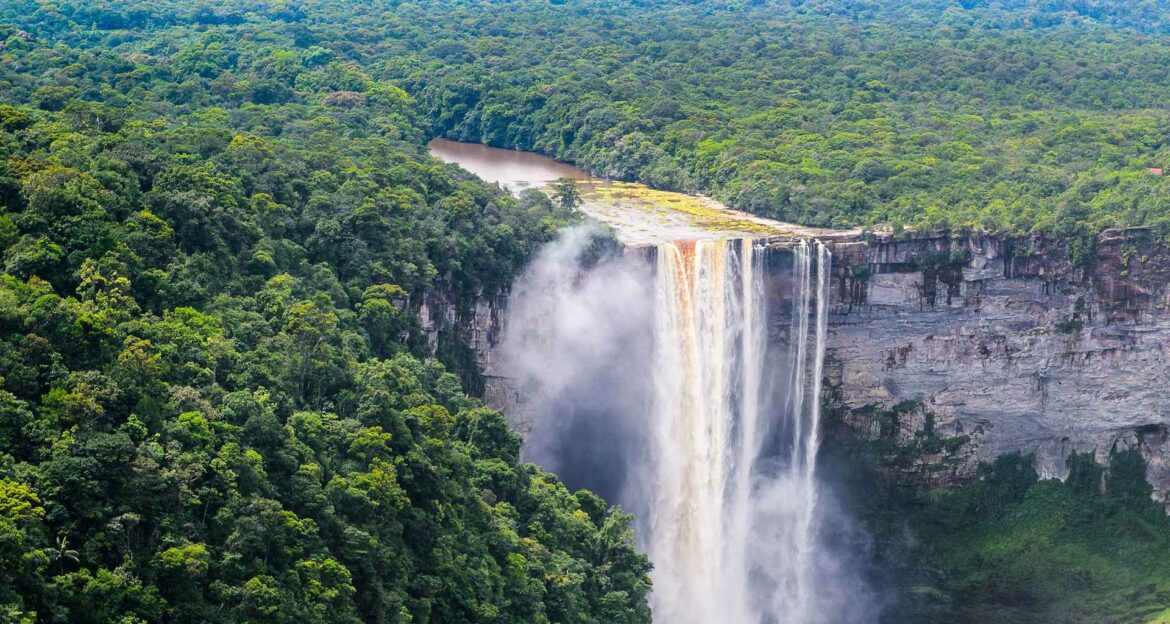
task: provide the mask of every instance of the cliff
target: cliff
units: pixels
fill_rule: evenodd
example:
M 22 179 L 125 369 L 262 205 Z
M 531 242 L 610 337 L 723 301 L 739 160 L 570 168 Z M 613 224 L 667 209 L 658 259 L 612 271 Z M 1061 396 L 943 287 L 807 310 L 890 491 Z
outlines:
M 827 377 L 835 395 L 849 408 L 872 404 L 887 407 L 909 400 L 921 401 L 923 409 L 910 411 L 902 435 L 921 428 L 928 412 L 935 432 L 942 437 L 969 436 L 943 480 L 966 478 L 977 461 L 1016 451 L 1035 454 L 1040 475 L 1064 477 L 1070 451 L 1093 451 L 1103 460 L 1112 448 L 1139 448 L 1149 463 L 1148 477 L 1162 496 L 1170 486 L 1170 375 L 1165 352 L 1170 340 L 1170 313 L 1167 308 L 1170 261 L 1166 247 L 1149 230 L 1107 230 L 1084 246 L 1043 238 L 893 236 L 837 243 Z M 854 416 L 852 426 L 865 427 L 864 417 Z
M 865 407 L 889 408 L 914 402 L 918 409 L 900 409 L 895 435 L 910 437 L 927 423 L 940 438 L 963 438 L 921 462 L 945 464 L 933 477 L 941 484 L 960 482 L 971 475 L 977 462 L 1011 452 L 1035 453 L 1042 476 L 1064 477 L 1069 452 L 1092 451 L 1103 461 L 1112 448 L 1139 448 L 1148 460 L 1150 480 L 1161 497 L 1170 489 L 1170 369 L 1165 358 L 1170 339 L 1170 252 L 1151 230 L 1107 230 L 1094 239 L 1074 244 L 1042 237 L 902 235 L 862 236 L 851 233 L 831 239 L 834 252 L 832 300 L 826 370 L 827 393 L 846 408 L 844 423 L 865 436 L 880 435 Z M 477 306 L 457 319 L 440 299 L 424 305 L 424 327 L 433 332 L 445 322 L 461 325 L 464 339 L 477 352 L 486 377 L 485 398 L 523 428 L 527 411 L 523 396 L 492 361 L 507 306 L 507 296 Z M 776 319 L 776 334 L 782 338 L 785 319 Z M 787 241 L 778 240 L 773 244 L 782 254 Z M 781 273 L 787 263 L 775 263 Z

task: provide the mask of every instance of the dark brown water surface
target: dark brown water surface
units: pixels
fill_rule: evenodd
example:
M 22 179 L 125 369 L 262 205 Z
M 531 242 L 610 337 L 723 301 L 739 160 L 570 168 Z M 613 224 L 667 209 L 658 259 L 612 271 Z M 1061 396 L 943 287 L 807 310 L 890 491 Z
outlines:
M 432 140 L 428 145 L 431 155 L 447 162 L 455 163 L 486 181 L 497 183 L 515 193 L 532 186 L 539 186 L 563 177 L 581 180 L 590 177 L 585 171 L 575 166 L 534 153 L 490 147 L 481 144 L 467 143 L 438 138 Z

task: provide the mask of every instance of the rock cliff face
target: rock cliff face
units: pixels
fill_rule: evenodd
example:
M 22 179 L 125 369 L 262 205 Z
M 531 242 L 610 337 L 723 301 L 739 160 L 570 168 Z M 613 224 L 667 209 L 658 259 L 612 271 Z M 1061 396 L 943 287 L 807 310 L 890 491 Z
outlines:
M 1067 472 L 1065 461 L 1071 451 L 1095 451 L 1103 460 L 1112 447 L 1140 447 L 1149 462 L 1149 478 L 1161 494 L 1170 488 L 1170 368 L 1167 363 L 1170 329 L 1167 286 L 1170 281 L 1170 256 L 1151 232 L 1137 229 L 1105 232 L 1080 251 L 1088 259 L 1074 265 L 1071 245 L 1042 238 L 1009 239 L 988 237 L 914 237 L 838 243 L 834 273 L 835 284 L 827 376 L 838 397 L 850 408 L 873 403 L 887 407 L 906 400 L 921 400 L 940 436 L 970 436 L 952 477 L 962 479 L 978 461 L 1012 451 L 1034 452 L 1041 475 L 1063 477 Z
M 437 348 L 439 332 L 450 327 L 458 331 L 461 341 L 474 351 L 480 368 L 484 375 L 483 399 L 491 406 L 507 414 L 512 422 L 521 425 L 529 420 L 524 395 L 510 383 L 506 371 L 501 371 L 497 359 L 497 347 L 503 330 L 509 298 L 506 293 L 492 298 L 481 297 L 471 306 L 461 306 L 451 294 L 441 291 L 430 293 L 414 307 L 413 313 L 419 319 L 420 329 L 427 335 L 432 353 Z
M 978 461 L 1015 451 L 1036 454 L 1039 473 L 1063 478 L 1069 453 L 1091 451 L 1104 460 L 1112 448 L 1140 447 L 1149 462 L 1149 477 L 1161 497 L 1170 489 L 1170 262 L 1167 247 L 1148 230 L 1107 230 L 1095 239 L 1074 244 L 1038 237 L 1025 238 L 924 236 L 842 237 L 833 242 L 834 262 L 826 388 L 848 408 L 889 407 L 911 400 L 922 403 L 901 426 L 910 433 L 929 417 L 939 437 L 967 436 L 967 442 L 953 452 L 941 482 L 959 482 L 971 474 Z M 442 322 L 459 322 L 465 339 L 478 353 L 487 378 L 485 398 L 521 425 L 526 421 L 524 399 L 492 361 L 508 299 L 504 297 L 478 307 L 458 321 L 439 302 L 431 305 L 423 324 L 432 330 Z M 845 421 L 866 435 L 871 424 L 859 416 Z

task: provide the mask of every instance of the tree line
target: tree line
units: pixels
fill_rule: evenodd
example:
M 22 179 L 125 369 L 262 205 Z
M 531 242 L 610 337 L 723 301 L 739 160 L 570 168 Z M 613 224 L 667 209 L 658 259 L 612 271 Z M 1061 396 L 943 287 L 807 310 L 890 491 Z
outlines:
M 18 622 L 647 622 L 648 561 L 633 549 L 629 516 L 587 491 L 570 492 L 552 475 L 519 460 L 521 440 L 501 416 L 464 392 L 460 377 L 475 379 L 457 346 L 438 349 L 421 329 L 415 311 L 425 294 L 440 291 L 462 306 L 497 292 L 570 215 L 541 194 L 516 199 L 424 154 L 428 127 L 416 101 L 353 47 L 374 36 L 344 20 L 363 6 L 160 2 L 0 2 L 0 620 Z M 343 25 L 321 34 L 306 25 L 307 16 Z

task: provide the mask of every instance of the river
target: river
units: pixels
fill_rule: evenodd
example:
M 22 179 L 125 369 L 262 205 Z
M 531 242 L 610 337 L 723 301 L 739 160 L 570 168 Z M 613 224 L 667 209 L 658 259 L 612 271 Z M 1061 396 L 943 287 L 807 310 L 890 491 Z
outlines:
M 435 138 L 428 145 L 431 154 L 444 161 L 454 163 L 488 182 L 497 183 L 514 193 L 518 193 L 526 188 L 540 186 L 560 178 L 583 180 L 590 178 L 587 172 L 573 165 L 534 153 L 492 147 L 480 144 L 468 143 Z

